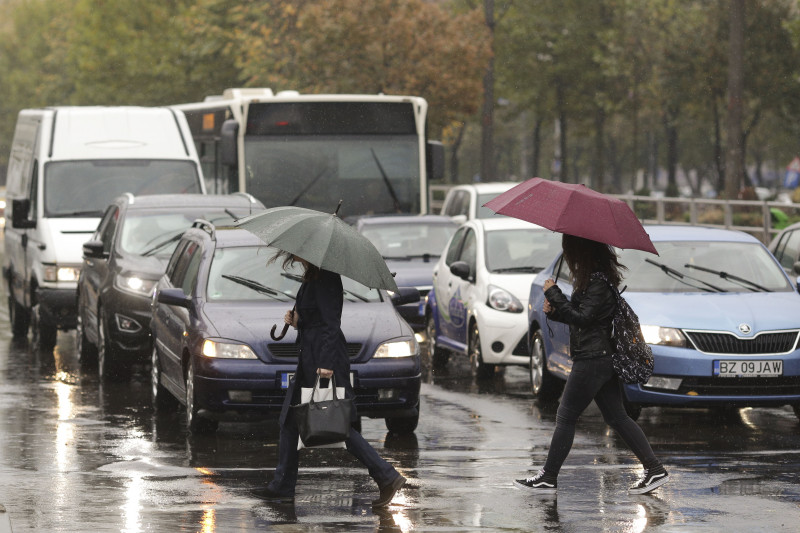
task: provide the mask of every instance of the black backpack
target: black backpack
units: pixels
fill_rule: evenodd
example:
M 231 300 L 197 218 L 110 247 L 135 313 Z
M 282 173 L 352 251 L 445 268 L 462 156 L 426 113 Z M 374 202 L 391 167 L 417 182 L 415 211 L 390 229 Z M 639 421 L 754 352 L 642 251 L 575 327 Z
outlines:
M 630 384 L 646 384 L 653 373 L 654 367 L 654 358 L 650 347 L 644 340 L 638 318 L 636 314 L 617 288 L 612 285 L 603 273 L 594 273 L 591 277 L 601 279 L 607 283 L 617 298 L 617 306 L 612 321 L 612 334 L 611 339 L 613 348 L 612 359 L 614 370 L 623 382 Z

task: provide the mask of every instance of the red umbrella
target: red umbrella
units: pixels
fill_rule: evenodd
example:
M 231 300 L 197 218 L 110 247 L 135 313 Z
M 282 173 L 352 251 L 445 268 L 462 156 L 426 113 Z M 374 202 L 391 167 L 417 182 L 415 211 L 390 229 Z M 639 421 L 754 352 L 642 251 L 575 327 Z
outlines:
M 540 178 L 533 178 L 519 184 L 484 204 L 484 206 L 498 213 L 530 222 L 554 231 L 581 237 L 601 242 L 625 249 L 636 249 L 658 254 L 648 235 L 634 213 L 625 202 L 592 190 L 582 185 L 545 180 Z

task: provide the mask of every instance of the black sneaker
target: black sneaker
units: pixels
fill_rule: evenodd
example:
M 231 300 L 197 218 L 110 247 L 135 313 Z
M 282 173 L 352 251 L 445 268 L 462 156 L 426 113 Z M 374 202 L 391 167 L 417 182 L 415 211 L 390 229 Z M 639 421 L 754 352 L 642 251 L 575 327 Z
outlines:
M 523 479 L 514 480 L 513 485 L 517 488 L 543 494 L 555 493 L 557 489 L 557 480 L 544 472 L 544 470 L 540 470 L 535 476 Z
M 667 472 L 661 464 L 660 466 L 650 469 L 645 469 L 645 470 L 641 478 L 634 485 L 629 488 L 629 494 L 645 494 L 668 482 L 669 476 Z

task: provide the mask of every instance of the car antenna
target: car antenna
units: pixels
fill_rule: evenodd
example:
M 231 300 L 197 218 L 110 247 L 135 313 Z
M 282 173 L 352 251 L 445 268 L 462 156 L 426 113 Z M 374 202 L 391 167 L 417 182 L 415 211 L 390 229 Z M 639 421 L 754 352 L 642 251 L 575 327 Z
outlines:
M 338 213 L 341 206 L 344 200 L 340 199 L 336 209 L 333 214 L 335 215 L 333 216 L 338 216 Z

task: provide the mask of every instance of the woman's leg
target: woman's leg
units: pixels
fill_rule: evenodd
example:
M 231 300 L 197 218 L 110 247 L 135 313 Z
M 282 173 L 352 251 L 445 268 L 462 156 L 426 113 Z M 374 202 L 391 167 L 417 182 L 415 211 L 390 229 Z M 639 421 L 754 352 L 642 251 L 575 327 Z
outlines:
M 545 473 L 553 478 L 557 476 L 563 463 L 570 452 L 574 439 L 576 422 L 580 416 L 610 376 L 606 366 L 600 363 L 601 359 L 574 360 L 561 400 L 556 417 L 556 427 L 553 435 L 544 469 Z
M 381 489 L 386 486 L 396 479 L 399 474 L 393 466 L 380 456 L 377 452 L 363 437 L 360 433 L 351 428 L 349 437 L 345 442 L 347 450 L 363 464 L 366 466 L 370 475 L 376 482 Z
M 604 384 L 595 398 L 597 404 L 607 424 L 617 432 L 644 466 L 649 469 L 661 465 L 656 457 L 646 436 L 638 424 L 628 416 L 624 408 L 620 383 L 615 373 L 610 380 Z
M 280 427 L 280 431 L 278 453 L 278 464 L 276 468 L 273 480 L 268 484 L 267 489 L 281 495 L 294 495 L 296 485 L 298 477 L 299 458 L 298 443 L 299 433 L 293 411 L 290 409 L 288 413 L 284 424 Z

